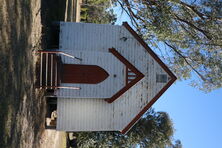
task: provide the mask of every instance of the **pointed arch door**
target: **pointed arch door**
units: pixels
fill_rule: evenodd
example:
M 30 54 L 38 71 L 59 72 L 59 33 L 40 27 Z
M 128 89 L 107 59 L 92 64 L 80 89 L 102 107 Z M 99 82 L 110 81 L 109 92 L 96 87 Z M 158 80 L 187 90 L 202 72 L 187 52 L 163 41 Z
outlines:
M 63 64 L 61 74 L 62 72 L 62 77 L 61 82 L 64 83 L 73 83 L 90 84 L 97 84 L 105 80 L 109 75 L 104 69 L 96 65 L 89 65 L 71 64 Z

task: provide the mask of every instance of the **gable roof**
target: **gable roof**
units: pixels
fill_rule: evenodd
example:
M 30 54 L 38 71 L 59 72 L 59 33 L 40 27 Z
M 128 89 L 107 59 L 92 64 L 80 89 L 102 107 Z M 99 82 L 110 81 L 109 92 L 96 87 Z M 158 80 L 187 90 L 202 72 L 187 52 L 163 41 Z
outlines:
M 76 131 L 121 131 L 124 135 L 141 117 L 170 86 L 177 79 L 167 67 L 136 33 L 127 23 L 123 23 L 123 26 L 92 24 L 64 23 L 62 28 L 61 35 L 62 39 L 61 43 L 62 51 L 66 52 L 69 50 L 73 52 L 73 55 L 76 55 L 76 51 L 85 51 L 87 52 L 92 50 L 106 53 L 109 48 L 113 47 L 138 70 L 146 76 L 133 85 L 133 89 L 128 89 L 123 95 L 119 96 L 117 100 L 112 103 L 107 103 L 103 98 L 87 99 L 67 99 L 69 98 L 58 99 L 58 112 L 65 118 L 58 118 L 57 130 Z M 168 81 L 164 83 L 157 83 L 154 78 L 156 74 L 164 74 L 168 75 Z M 116 90 L 120 90 L 124 86 L 124 77 L 121 77 L 121 86 Z M 121 73 L 125 73 L 124 68 L 128 66 L 122 65 Z M 116 60 L 117 56 L 109 56 Z M 85 44 L 86 40 L 90 41 L 89 44 Z M 121 65 L 123 63 L 117 59 L 117 60 Z M 134 73 L 129 72 L 129 75 L 133 75 Z M 126 40 L 122 39 L 126 36 Z M 115 67 L 112 63 L 112 67 L 115 68 Z M 99 44 L 94 44 L 98 42 Z
M 133 65 L 126 59 L 114 48 L 110 48 L 109 51 L 110 52 L 118 59 L 127 67 L 125 68 L 128 68 L 137 75 L 134 76 L 136 76 L 135 79 L 134 79 L 129 83 L 126 84 L 126 85 L 110 98 L 108 99 L 104 99 L 109 103 L 111 103 L 117 99 L 124 93 L 139 81 L 145 76 Z
M 170 80 L 166 84 L 151 100 L 134 118 L 133 119 L 122 131 L 121 129 L 121 133 L 124 134 L 135 124 L 148 109 L 156 102 L 159 98 L 174 82 L 177 78 L 176 77 L 169 69 L 161 60 L 152 50 L 143 40 L 129 25 L 127 22 L 123 22 L 123 25 L 134 37 L 146 50 L 149 55 L 161 66 L 170 77 Z

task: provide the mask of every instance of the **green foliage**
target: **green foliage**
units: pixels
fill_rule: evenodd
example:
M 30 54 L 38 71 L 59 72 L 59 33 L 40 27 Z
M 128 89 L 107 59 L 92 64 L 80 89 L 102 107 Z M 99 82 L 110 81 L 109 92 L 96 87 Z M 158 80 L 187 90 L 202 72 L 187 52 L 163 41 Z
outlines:
M 173 126 L 171 121 L 167 113 L 163 112 L 156 112 L 153 110 L 149 110 L 142 119 L 140 119 L 138 123 L 125 135 L 124 135 L 119 132 L 84 132 L 74 133 L 77 138 L 78 147 L 87 148 L 91 147 L 102 148 L 107 147 L 118 148 L 122 147 L 126 148 L 131 147 L 131 148 L 139 146 L 142 148 L 164 148 L 167 146 L 172 146 Z
M 222 1 L 214 0 L 206 0 L 196 3 L 186 3 L 181 0 L 143 0 L 139 1 L 127 0 L 121 1 L 117 0 L 122 7 L 129 15 L 133 24 L 141 36 L 146 40 L 148 44 L 153 45 L 164 44 L 167 48 L 161 48 L 161 52 L 164 52 L 168 54 L 161 55 L 171 67 L 176 74 L 181 79 L 187 79 L 191 77 L 191 73 L 194 72 L 199 76 L 200 80 L 194 81 L 193 85 L 205 91 L 210 91 L 222 87 L 222 40 Z
M 110 5 L 110 1 L 108 0 L 86 0 L 82 2 L 84 3 L 83 4 L 81 10 L 81 21 L 84 22 L 90 23 L 103 24 L 114 24 L 114 23 L 116 20 L 116 16 L 113 11 L 112 9 L 109 9 Z

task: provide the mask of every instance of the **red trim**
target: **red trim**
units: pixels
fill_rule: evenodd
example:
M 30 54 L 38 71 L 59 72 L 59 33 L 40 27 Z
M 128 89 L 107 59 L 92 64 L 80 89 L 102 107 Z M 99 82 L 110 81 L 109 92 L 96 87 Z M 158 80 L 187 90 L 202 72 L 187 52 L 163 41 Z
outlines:
M 161 89 L 159 93 L 156 94 L 156 95 L 134 118 L 121 132 L 123 134 L 124 134 L 135 124 L 148 109 L 156 102 L 159 98 L 173 83 L 177 78 L 176 77 L 169 69 L 161 60 L 151 49 L 141 38 L 129 25 L 127 22 L 124 22 L 123 25 L 135 38 L 146 50 L 160 65 L 168 74 L 171 78 L 171 80 Z
M 172 78 L 176 78 L 176 77 L 169 69 L 161 60 L 152 50 L 143 40 L 129 25 L 127 22 L 123 22 L 123 25 L 135 38 L 147 51 L 160 65 Z
M 62 74 L 61 83 L 70 83 L 77 84 L 75 83 L 84 84 L 96 84 L 100 83 L 106 79 L 109 75 L 104 69 L 96 65 L 91 65 L 73 64 L 63 64 L 62 67 Z
M 141 117 L 149 108 L 153 105 L 166 90 L 171 86 L 176 79 L 171 79 L 159 92 L 158 94 L 157 92 L 157 95 L 144 107 L 134 118 L 122 131 L 121 129 L 121 133 L 124 134 L 128 132 L 131 128 Z
M 145 76 L 137 69 L 126 59 L 114 48 L 110 48 L 109 51 L 110 52 L 123 63 L 125 64 L 127 68 L 132 69 L 130 70 L 136 74 L 136 78 L 129 83 L 127 83 L 125 87 L 124 87 L 120 90 L 114 95 L 110 98 L 109 99 L 105 99 L 105 101 L 108 101 L 106 102 L 111 103 L 117 99 L 123 94 L 130 88 L 143 78 Z

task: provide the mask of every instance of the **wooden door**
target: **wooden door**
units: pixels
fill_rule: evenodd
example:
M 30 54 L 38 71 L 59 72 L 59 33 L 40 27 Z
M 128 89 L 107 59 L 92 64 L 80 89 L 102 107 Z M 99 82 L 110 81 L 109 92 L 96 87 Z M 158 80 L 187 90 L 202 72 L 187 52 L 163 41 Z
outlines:
M 61 82 L 64 83 L 75 83 L 92 84 L 96 84 L 101 82 L 105 80 L 109 75 L 105 70 L 98 66 L 94 65 L 89 65 L 71 64 L 63 64 L 61 74 L 62 72 L 62 77 Z

